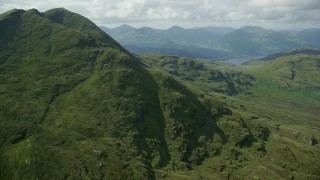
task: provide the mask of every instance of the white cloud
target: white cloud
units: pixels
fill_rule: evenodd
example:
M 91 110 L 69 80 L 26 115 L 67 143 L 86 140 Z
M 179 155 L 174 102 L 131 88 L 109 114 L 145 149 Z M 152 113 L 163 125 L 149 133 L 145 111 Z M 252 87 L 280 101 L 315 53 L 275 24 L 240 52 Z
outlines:
M 305 0 L 301 1 L 285 0 L 193 0 L 136 0 L 50 0 L 46 1 L 40 0 L 0 0 L 0 13 L 15 8 L 20 8 L 25 9 L 36 8 L 42 11 L 57 7 L 62 7 L 81 14 L 89 18 L 98 24 L 121 23 L 138 23 L 146 25 L 151 25 L 153 24 L 166 26 L 175 24 L 188 26 L 203 25 L 241 25 L 296 26 L 320 27 L 320 0 Z

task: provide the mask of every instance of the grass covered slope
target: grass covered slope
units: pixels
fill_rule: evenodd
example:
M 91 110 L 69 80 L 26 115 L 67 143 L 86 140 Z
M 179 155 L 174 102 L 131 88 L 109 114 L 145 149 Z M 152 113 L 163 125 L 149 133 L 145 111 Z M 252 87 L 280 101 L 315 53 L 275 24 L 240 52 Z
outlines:
M 234 71 L 228 71 L 218 70 L 209 63 L 205 63 L 205 61 L 195 59 L 172 56 L 150 55 L 140 55 L 141 61 L 153 68 L 157 68 L 166 72 L 172 75 L 188 84 L 191 84 L 199 88 L 207 93 L 214 92 L 229 95 L 235 95 L 241 92 L 247 92 L 248 88 L 252 85 L 253 80 L 254 82 L 254 77 L 247 74 Z
M 13 177 L 18 179 L 22 177 L 39 178 L 60 177 L 81 178 L 79 177 L 120 176 L 129 177 L 133 171 L 141 173 L 141 176 L 151 176 L 147 165 L 136 163 L 138 170 L 132 167 L 124 168 L 126 161 L 119 161 L 119 159 L 132 157 L 128 155 L 122 155 L 122 151 L 129 149 L 124 142 L 123 150 L 117 150 L 121 146 L 120 135 L 108 135 L 116 132 L 124 134 L 128 133 L 126 128 L 132 127 L 125 120 L 130 121 L 137 116 L 132 109 L 138 107 L 138 91 L 134 84 L 127 84 L 126 76 L 138 67 L 141 79 L 143 69 L 139 66 L 137 61 L 118 49 L 110 48 L 115 46 L 106 41 L 101 44 L 92 36 L 50 21 L 35 10 L 24 11 L 17 10 L 4 17 L 1 22 L 1 29 L 2 37 L 15 39 L 15 41 L 8 39 L 1 40 L 5 47 L 1 49 L 1 53 L 5 58 L 1 58 L 1 145 L 1 177 L 6 178 Z M 111 78 L 104 67 L 109 64 L 109 69 L 113 66 Z M 108 158 L 102 154 L 103 149 L 108 150 Z M 109 126 L 113 122 L 119 127 L 109 131 L 114 126 Z M 102 117 L 106 122 L 98 124 Z M 100 104 L 94 101 L 104 99 Z M 109 104 L 112 110 L 102 104 Z M 89 138 L 104 137 L 101 139 L 91 139 Z M 133 87 L 125 92 L 126 87 Z M 109 170 L 102 171 L 102 166 Z M 103 84 L 106 80 L 111 84 Z M 105 89 L 101 84 L 110 88 Z M 119 136 L 118 140 L 111 139 Z M 73 95 L 73 91 L 80 92 Z M 133 150 L 137 157 L 138 152 Z M 97 130 L 100 125 L 104 127 Z M 111 165 L 106 166 L 108 161 Z M 119 129 L 123 126 L 123 131 Z M 128 111 L 134 114 L 126 113 Z
M 20 10 L 16 10 L 1 20 L 1 42 L 3 46 L 1 50 L 1 84 L 2 128 L 1 132 L 4 133 L 3 139 L 1 145 L 5 144 L 9 142 L 14 142 L 28 134 L 34 127 L 38 123 L 43 121 L 47 107 L 60 94 L 70 90 L 80 82 L 88 77 L 88 71 L 81 70 L 91 64 L 89 56 L 93 53 L 93 47 L 84 48 L 82 47 L 88 38 L 88 36 L 79 32 L 53 23 L 46 19 L 39 16 L 35 10 L 24 11 Z M 15 135 L 11 135 L 12 131 L 17 131 Z M 9 128 L 13 125 L 18 128 Z M 23 124 L 18 123 L 22 120 Z M 67 41 L 64 37 L 68 37 Z
M 221 158 L 235 147 L 240 150 L 252 149 L 248 156 L 252 156 L 265 140 L 260 134 L 260 126 L 253 124 L 249 126 L 241 115 L 232 116 L 232 112 L 221 102 L 212 97 L 195 93 L 172 77 L 157 70 L 148 68 L 92 24 L 86 18 L 63 9 L 56 9 L 43 13 L 33 10 L 14 10 L 0 15 L 0 58 L 0 179 L 50 179 L 54 177 L 58 179 L 130 179 L 153 179 L 159 176 L 180 176 L 185 170 L 189 173 L 211 158 Z M 232 173 L 232 169 L 227 168 L 228 173 Z M 218 123 L 221 118 L 223 123 Z
M 245 105 L 248 111 L 254 112 L 261 117 L 266 117 L 277 126 L 276 132 L 271 135 L 270 141 L 267 145 L 267 151 L 274 151 L 273 155 L 280 154 L 281 150 L 289 153 L 284 156 L 277 155 L 273 160 L 278 159 L 277 164 L 285 169 L 290 169 L 294 175 L 298 179 L 307 177 L 317 179 L 320 175 L 314 176 L 308 174 L 308 171 L 316 172 L 315 169 L 319 169 L 320 165 L 320 161 L 314 155 L 319 153 L 320 150 L 318 142 L 319 138 L 320 120 L 320 108 L 319 79 L 320 75 L 319 70 L 320 60 L 320 56 L 312 53 L 302 52 L 294 55 L 284 55 L 271 60 L 270 62 L 254 61 L 242 66 L 246 71 L 256 77 L 256 82 L 252 89 L 253 96 L 239 96 L 240 102 Z M 262 63 L 262 66 L 256 66 L 257 63 Z M 287 164 L 283 162 L 291 162 Z
M 217 121 L 217 126 L 228 136 L 228 143 L 222 147 L 221 155 L 206 159 L 202 164 L 195 169 L 194 173 L 200 176 L 214 179 L 221 178 L 264 178 L 269 177 L 273 179 L 302 179 L 306 178 L 315 179 L 319 178 L 320 161 L 317 157 L 320 152 L 319 142 L 320 132 L 319 110 L 320 106 L 318 80 L 320 76 L 318 68 L 320 61 L 319 55 L 305 54 L 309 51 L 300 51 L 304 53 L 280 56 L 270 61 L 256 60 L 241 66 L 230 66 L 222 69 L 215 64 L 202 62 L 195 59 L 149 55 L 140 56 L 146 64 L 175 76 L 186 84 L 192 89 L 212 97 L 216 97 L 225 102 L 234 114 L 230 117 L 225 116 Z M 242 82 L 250 82 L 250 85 L 244 85 L 247 89 L 238 92 L 232 96 L 228 96 L 228 91 L 220 92 L 212 88 L 227 80 L 235 84 Z M 264 140 L 259 145 L 259 140 L 249 148 L 236 148 L 239 143 L 229 144 L 233 141 L 237 142 L 237 138 L 243 137 L 247 140 L 252 139 L 250 133 Z M 224 75 L 223 81 L 212 79 L 208 75 L 213 72 L 218 72 Z M 234 74 L 239 80 L 232 78 L 229 74 Z M 248 126 L 249 131 L 238 128 Z M 182 176 L 176 175 L 169 178 L 175 179 Z M 240 141 L 242 145 L 251 141 Z M 241 119 L 235 118 L 239 114 Z M 184 175 L 191 175 L 185 171 Z M 193 174 L 192 178 L 199 177 Z
M 265 65 L 259 68 L 250 70 L 257 78 L 256 84 L 254 89 L 257 95 L 274 102 L 274 108 L 284 109 L 288 110 L 287 115 L 290 115 L 292 120 L 300 119 L 300 122 L 307 121 L 310 123 L 316 123 L 319 128 L 319 121 L 320 95 L 319 90 L 320 84 L 319 79 L 320 75 L 319 71 L 320 59 L 319 55 L 298 54 L 296 55 L 292 55 L 282 56 L 269 62 Z M 254 61 L 245 66 L 250 66 Z M 282 114 L 280 111 L 278 114 Z
M 55 8 L 57 9 L 53 9 L 49 10 L 42 14 L 42 15 L 50 20 L 69 28 L 79 31 L 88 35 L 94 40 L 99 42 L 101 46 L 101 44 L 121 49 L 122 51 L 126 51 L 118 42 L 112 39 L 109 35 L 105 33 L 98 27 L 92 22 L 88 19 L 80 15 L 71 12 L 63 8 Z

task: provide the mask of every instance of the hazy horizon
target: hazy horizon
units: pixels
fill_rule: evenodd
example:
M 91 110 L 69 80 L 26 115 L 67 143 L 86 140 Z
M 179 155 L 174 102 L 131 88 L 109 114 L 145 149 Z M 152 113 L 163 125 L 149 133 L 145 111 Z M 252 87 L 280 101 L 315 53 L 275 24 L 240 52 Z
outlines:
M 178 25 L 169 25 L 171 26 L 157 28 L 157 27 L 142 25 L 133 24 L 129 24 L 123 23 L 125 24 L 112 24 L 102 25 L 96 24 L 101 27 L 102 26 L 107 28 L 112 29 L 119 27 L 123 25 L 127 25 L 132 27 L 136 29 L 145 28 L 145 27 L 150 28 L 161 30 L 166 30 L 176 26 L 180 27 L 184 29 L 188 29 L 207 28 L 213 27 L 222 28 L 229 28 L 238 29 L 246 27 L 259 27 L 268 30 L 277 30 L 281 31 L 281 30 L 285 31 L 286 30 L 291 31 L 289 30 L 295 31 L 311 29 L 320 29 L 319 27 L 312 27 L 302 28 L 304 27 L 294 29 L 286 28 L 271 28 L 255 25 L 246 25 L 234 27 L 230 26 L 217 26 L 213 25 L 203 26 L 190 26 L 186 27 Z
M 104 26 L 111 28 L 124 24 L 138 28 L 146 26 L 161 29 L 166 29 L 175 25 L 185 28 L 215 26 L 238 28 L 245 26 L 258 26 L 269 29 L 297 29 L 320 28 L 320 0 L 293 1 L 287 0 L 250 0 L 246 1 L 228 0 L 202 0 L 198 1 L 188 0 L 181 0 L 173 1 L 165 0 L 161 1 L 151 0 L 80 0 L 77 1 L 73 0 L 58 1 L 50 0 L 46 1 L 34 0 L 28 0 L 24 1 L 20 0 L 13 1 L 9 0 L 0 0 L 0 13 L 16 8 L 25 10 L 35 8 L 42 12 L 53 8 L 62 7 L 87 17 L 99 26 Z

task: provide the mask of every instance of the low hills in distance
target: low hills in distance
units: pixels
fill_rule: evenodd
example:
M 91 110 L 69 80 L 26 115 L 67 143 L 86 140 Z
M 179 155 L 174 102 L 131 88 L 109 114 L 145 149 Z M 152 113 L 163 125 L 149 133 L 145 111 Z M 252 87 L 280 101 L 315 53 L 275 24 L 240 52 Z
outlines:
M 62 8 L 41 12 L 35 9 L 27 10 L 15 9 L 0 15 L 0 179 L 234 179 L 239 178 L 302 179 L 306 178 L 319 179 L 320 133 L 319 110 L 320 106 L 319 81 L 320 56 L 306 51 L 294 54 L 283 54 L 275 56 L 272 60 L 255 60 L 239 66 L 222 66 L 216 62 L 175 56 L 151 55 L 134 55 L 85 17 Z M 142 37 L 160 33 L 156 30 L 145 28 L 141 34 Z M 170 38 L 158 39 L 165 46 L 170 43 L 177 44 Z M 152 47 L 152 41 L 145 41 L 146 45 Z M 200 29 L 211 33 L 212 28 Z M 178 26 L 171 31 L 181 30 Z M 129 30 L 133 28 L 125 26 Z
M 174 26 L 168 29 L 162 30 L 148 27 L 134 28 L 128 25 L 121 25 L 121 26 L 111 29 L 101 26 L 101 29 L 118 41 L 127 49 L 134 53 L 143 54 L 149 53 L 167 55 L 173 55 L 187 57 L 196 57 L 217 60 L 227 59 L 242 56 L 265 56 L 271 54 L 278 53 L 295 48 L 320 48 L 320 29 L 316 29 L 316 28 L 297 31 L 279 31 L 266 29 L 254 26 L 246 26 L 238 29 L 234 29 L 229 27 L 203 27 L 187 29 L 178 26 Z
M 277 54 L 272 54 L 258 60 L 264 60 L 268 61 L 277 59 L 278 58 L 283 56 L 296 55 L 301 54 L 316 55 L 320 55 L 320 49 L 312 48 L 304 48 L 300 49 L 295 49 L 284 52 L 276 53 Z

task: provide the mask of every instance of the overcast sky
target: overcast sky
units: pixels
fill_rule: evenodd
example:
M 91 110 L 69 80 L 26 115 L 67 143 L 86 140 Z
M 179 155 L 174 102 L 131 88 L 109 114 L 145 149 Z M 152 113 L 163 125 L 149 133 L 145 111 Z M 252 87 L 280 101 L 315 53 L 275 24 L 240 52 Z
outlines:
M 107 27 L 113 27 L 122 24 L 128 24 L 136 27 L 147 26 L 158 28 L 167 28 L 173 25 L 178 25 L 183 27 L 216 26 L 226 26 L 239 27 L 247 25 L 256 25 L 268 28 L 278 29 L 293 28 L 301 29 L 302 28 L 309 28 L 313 27 L 320 28 L 320 0 L 0 0 L 0 14 L 13 8 L 26 9 L 35 8 L 42 12 L 52 8 L 62 7 L 87 17 L 98 25 L 103 25 Z

